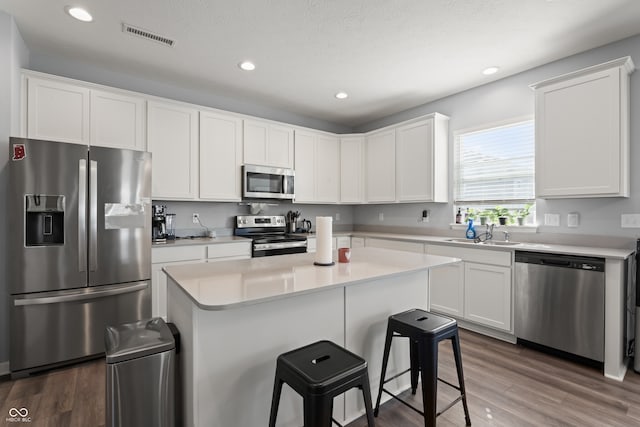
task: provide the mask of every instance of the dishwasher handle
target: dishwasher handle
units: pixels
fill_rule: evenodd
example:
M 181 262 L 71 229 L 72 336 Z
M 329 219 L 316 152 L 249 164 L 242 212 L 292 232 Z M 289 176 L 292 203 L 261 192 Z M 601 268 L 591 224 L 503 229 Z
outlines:
M 516 251 L 515 256 L 515 263 L 531 264 L 549 267 L 568 268 L 573 269 L 586 270 L 596 272 L 605 272 L 605 260 L 602 258 L 572 255 L 522 251 Z

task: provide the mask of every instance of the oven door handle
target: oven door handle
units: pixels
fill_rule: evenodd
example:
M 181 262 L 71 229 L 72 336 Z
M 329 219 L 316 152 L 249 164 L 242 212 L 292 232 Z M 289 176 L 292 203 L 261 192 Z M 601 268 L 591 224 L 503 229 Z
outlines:
M 272 243 L 258 244 L 254 245 L 254 250 L 262 250 L 279 249 L 283 249 L 301 247 L 306 247 L 307 245 L 306 241 L 300 241 L 302 242 L 280 243 Z

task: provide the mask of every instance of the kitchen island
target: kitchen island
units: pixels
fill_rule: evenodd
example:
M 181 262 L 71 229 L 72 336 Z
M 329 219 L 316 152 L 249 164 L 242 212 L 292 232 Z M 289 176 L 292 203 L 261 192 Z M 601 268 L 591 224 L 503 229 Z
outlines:
M 180 366 L 182 378 L 184 426 L 264 426 L 268 420 L 277 355 L 320 339 L 328 339 L 362 356 L 368 361 L 372 395 L 377 393 L 387 319 L 389 315 L 411 308 L 428 309 L 428 281 L 430 269 L 460 261 L 452 258 L 373 248 L 352 249 L 351 263 L 323 267 L 313 265 L 314 254 L 300 254 L 211 263 L 171 266 L 165 268 L 168 278 L 168 319 L 176 324 L 181 334 Z M 282 394 L 277 425 L 302 426 L 302 399 L 286 386 Z M 334 400 L 334 417 L 346 424 L 365 411 L 360 392 L 352 390 Z M 408 368 L 408 345 L 394 344 L 389 362 L 388 377 Z M 408 389 L 410 376 L 406 375 L 386 385 L 392 390 Z

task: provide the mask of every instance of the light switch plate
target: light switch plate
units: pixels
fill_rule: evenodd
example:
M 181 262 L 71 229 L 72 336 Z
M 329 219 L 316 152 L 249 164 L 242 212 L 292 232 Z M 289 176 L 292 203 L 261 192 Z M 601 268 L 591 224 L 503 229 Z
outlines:
M 622 214 L 621 217 L 621 227 L 624 228 L 640 228 L 640 214 Z
M 579 223 L 579 214 L 574 212 L 575 213 L 569 213 L 567 216 L 567 226 L 570 227 L 578 227 Z
M 560 215 L 558 214 L 545 214 L 544 217 L 544 225 L 549 226 L 559 226 L 560 224 Z

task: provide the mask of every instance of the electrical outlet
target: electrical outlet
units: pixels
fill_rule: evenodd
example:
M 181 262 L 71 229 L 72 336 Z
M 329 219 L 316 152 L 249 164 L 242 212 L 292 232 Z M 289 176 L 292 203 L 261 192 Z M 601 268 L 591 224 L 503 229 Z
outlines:
M 420 219 L 421 222 L 429 222 L 430 211 L 428 210 L 423 210 L 422 212 L 422 216 Z
M 548 214 L 548 213 L 544 215 L 544 225 L 551 226 L 559 226 L 560 224 L 560 215 L 558 214 Z
M 579 225 L 579 214 L 575 212 L 574 212 L 567 214 L 567 226 L 570 227 L 578 227 Z
M 199 213 L 193 213 L 192 216 L 192 222 L 195 224 L 199 224 Z
M 340 213 L 336 213 L 335 215 L 335 219 L 336 221 L 340 221 Z
M 384 221 L 384 214 L 381 212 L 380 212 L 378 217 L 379 219 L 379 221 Z
M 622 214 L 621 217 L 621 227 L 624 228 L 640 228 L 640 214 Z

